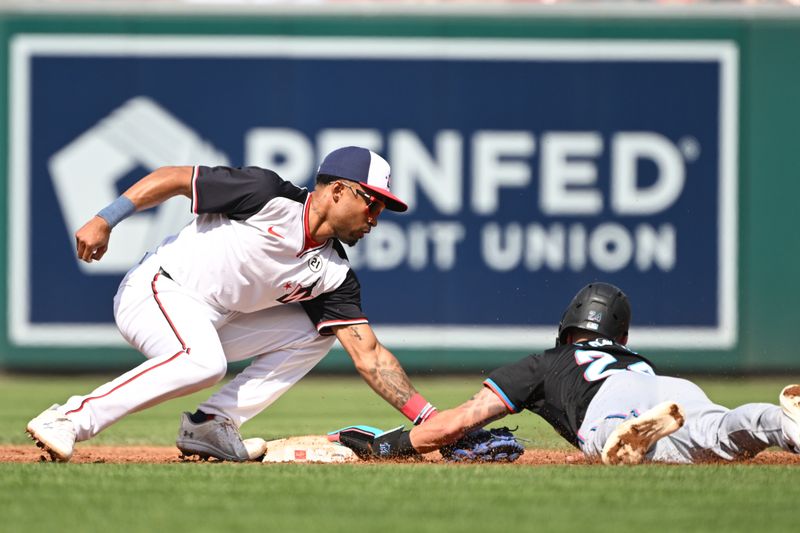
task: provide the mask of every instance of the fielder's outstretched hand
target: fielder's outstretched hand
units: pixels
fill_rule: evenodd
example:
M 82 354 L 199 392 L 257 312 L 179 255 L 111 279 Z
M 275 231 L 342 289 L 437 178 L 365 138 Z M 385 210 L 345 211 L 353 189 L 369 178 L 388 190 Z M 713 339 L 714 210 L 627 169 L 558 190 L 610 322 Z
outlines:
M 107 251 L 111 232 L 109 225 L 104 219 L 98 216 L 95 216 L 75 233 L 77 253 L 78 258 L 90 264 L 94 260 L 100 260 Z
M 513 434 L 513 430 L 506 427 L 489 429 L 477 429 L 467 434 L 456 442 L 440 449 L 441 454 L 446 460 L 456 462 L 513 462 L 524 453 L 525 449 L 519 439 Z

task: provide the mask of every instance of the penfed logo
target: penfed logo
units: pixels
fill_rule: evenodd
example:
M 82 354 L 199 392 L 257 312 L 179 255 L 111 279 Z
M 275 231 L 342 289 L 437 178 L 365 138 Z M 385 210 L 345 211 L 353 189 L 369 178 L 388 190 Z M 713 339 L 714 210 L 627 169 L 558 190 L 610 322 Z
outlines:
M 351 254 L 353 262 L 368 269 L 386 270 L 405 265 L 415 270 L 431 267 L 441 271 L 453 270 L 459 258 L 459 246 L 468 237 L 480 240 L 480 260 L 493 271 L 523 270 L 578 271 L 590 266 L 609 273 L 629 267 L 642 271 L 657 269 L 668 272 L 675 265 L 677 230 L 671 222 L 650 222 L 647 217 L 667 212 L 683 194 L 688 168 L 702 155 L 702 146 L 689 134 L 674 141 L 657 132 L 621 131 L 605 135 L 595 131 L 439 131 L 430 147 L 413 130 L 347 129 L 327 128 L 310 135 L 294 129 L 257 127 L 247 129 L 243 139 L 245 164 L 271 168 L 290 181 L 310 185 L 320 155 L 345 144 L 359 144 L 387 155 L 393 167 L 394 192 L 409 203 L 411 213 L 422 211 L 430 221 L 383 221 L 371 236 Z M 171 112 L 143 95 L 128 101 L 52 156 L 49 166 L 54 188 L 69 227 L 78 227 L 86 215 L 85 208 L 108 204 L 117 195 L 116 182 L 133 168 L 151 169 L 187 158 L 206 165 L 229 164 L 230 157 L 205 140 L 204 132 L 195 132 Z M 78 267 L 91 274 L 126 271 L 146 249 L 191 219 L 183 203 L 171 202 L 150 213 L 139 214 L 115 231 L 126 233 L 125 240 L 135 246 L 113 247 L 101 263 L 89 266 L 78 261 Z M 523 195 L 527 201 L 504 213 L 504 200 Z M 476 231 L 458 219 L 477 216 L 484 221 Z M 144 129 L 129 127 L 138 122 L 159 125 L 142 136 Z M 512 216 L 510 221 L 496 221 L 496 215 Z M 172 140 L 160 143 L 158 136 Z
M 631 266 L 641 271 L 672 269 L 676 255 L 676 227 L 668 222 L 652 223 L 646 218 L 667 212 L 682 196 L 689 166 L 701 156 L 702 147 L 690 133 L 674 141 L 657 132 L 622 131 L 604 135 L 596 131 L 478 131 L 472 132 L 440 131 L 430 147 L 412 130 L 391 130 L 383 135 L 379 129 L 344 130 L 324 129 L 313 138 L 295 130 L 259 128 L 249 131 L 245 140 L 247 162 L 275 169 L 284 176 L 314 167 L 315 153 L 347 142 L 356 142 L 387 155 L 392 166 L 395 193 L 407 201 L 412 214 L 422 204 L 439 219 L 426 222 L 382 222 L 368 240 L 360 243 L 353 261 L 370 269 L 385 270 L 404 265 L 416 270 L 431 266 L 443 272 L 455 268 L 460 243 L 471 236 L 459 218 L 476 216 L 487 220 L 473 237 L 480 239 L 482 260 L 493 270 L 505 271 L 520 267 L 528 270 L 579 271 L 589 265 L 610 273 Z M 516 206 L 512 222 L 491 221 L 504 210 L 503 199 L 524 194 L 527 203 Z

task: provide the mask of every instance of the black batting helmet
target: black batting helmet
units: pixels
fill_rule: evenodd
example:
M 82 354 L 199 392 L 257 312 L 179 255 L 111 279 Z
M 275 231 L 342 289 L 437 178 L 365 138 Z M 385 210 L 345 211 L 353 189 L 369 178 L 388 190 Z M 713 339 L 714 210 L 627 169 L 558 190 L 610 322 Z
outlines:
M 627 336 L 631 318 L 631 309 L 627 296 L 617 287 L 611 284 L 600 282 L 596 282 L 586 286 L 577 293 L 563 313 L 559 326 L 556 346 L 565 341 L 565 331 L 569 328 L 579 328 L 597 333 L 602 336 L 614 340 L 620 339 Z

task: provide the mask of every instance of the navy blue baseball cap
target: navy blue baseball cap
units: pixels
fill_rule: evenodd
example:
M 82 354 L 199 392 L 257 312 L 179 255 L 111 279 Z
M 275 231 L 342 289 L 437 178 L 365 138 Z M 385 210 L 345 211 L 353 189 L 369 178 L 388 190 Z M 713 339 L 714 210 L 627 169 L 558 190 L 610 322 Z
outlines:
M 390 166 L 381 156 L 363 147 L 349 146 L 334 150 L 325 157 L 318 169 L 318 174 L 323 174 L 357 182 L 366 190 L 370 192 L 385 204 L 386 208 L 392 211 L 403 212 L 409 209 L 407 205 L 390 192 Z

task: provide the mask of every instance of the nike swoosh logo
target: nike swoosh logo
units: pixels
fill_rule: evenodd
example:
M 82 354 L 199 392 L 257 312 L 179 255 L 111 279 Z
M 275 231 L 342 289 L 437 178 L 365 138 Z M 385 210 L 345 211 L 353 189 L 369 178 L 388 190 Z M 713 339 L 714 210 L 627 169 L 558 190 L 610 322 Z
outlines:
M 283 239 L 285 237 L 274 230 L 274 226 L 270 226 L 268 229 L 268 233 L 279 238 Z

